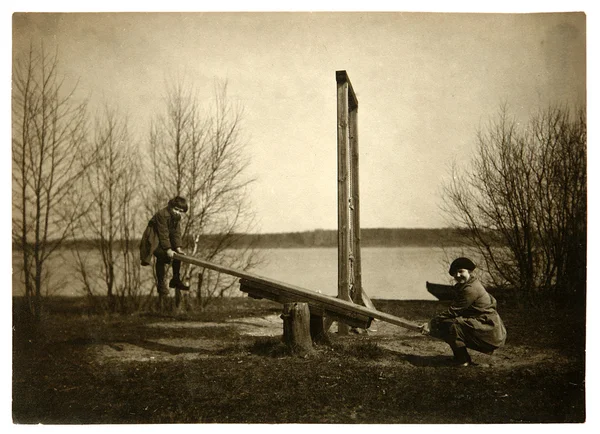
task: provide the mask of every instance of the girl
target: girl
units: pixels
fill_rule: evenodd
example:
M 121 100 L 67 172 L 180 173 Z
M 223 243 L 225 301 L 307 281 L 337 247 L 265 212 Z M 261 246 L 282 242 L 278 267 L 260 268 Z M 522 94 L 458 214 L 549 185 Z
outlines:
M 468 366 L 473 364 L 467 348 L 491 355 L 496 349 L 504 345 L 506 337 L 506 330 L 497 310 L 497 303 L 494 297 L 488 293 L 478 279 L 472 274 L 476 266 L 469 258 L 461 257 L 454 260 L 450 266 L 449 273 L 457 282 L 454 288 L 455 296 L 447 311 L 436 316 L 429 323 L 422 326 L 424 333 L 442 339 L 449 344 L 453 352 L 455 363 L 459 366 Z

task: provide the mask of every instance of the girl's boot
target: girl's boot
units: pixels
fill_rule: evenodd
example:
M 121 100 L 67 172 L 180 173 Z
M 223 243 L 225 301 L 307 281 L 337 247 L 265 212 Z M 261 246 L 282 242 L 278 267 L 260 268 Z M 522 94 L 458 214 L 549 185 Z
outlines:
M 457 366 L 465 367 L 470 365 L 472 362 L 471 358 L 468 352 L 466 347 L 455 347 L 457 348 L 452 348 L 454 355 L 454 360 Z

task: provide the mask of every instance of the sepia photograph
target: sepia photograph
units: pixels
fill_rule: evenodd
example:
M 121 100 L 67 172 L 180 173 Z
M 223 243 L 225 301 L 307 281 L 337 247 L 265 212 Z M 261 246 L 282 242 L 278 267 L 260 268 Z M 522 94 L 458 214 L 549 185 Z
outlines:
M 3 160 L 11 174 L 11 262 L 11 300 L 6 301 L 11 355 L 7 409 L 13 426 L 190 425 L 330 425 L 478 425 L 511 424 L 588 426 L 590 419 L 586 316 L 588 305 L 588 119 L 589 11 L 565 3 L 562 10 L 534 8 L 516 12 L 401 8 L 376 10 L 206 9 L 197 4 L 187 10 L 12 10 L 10 14 L 10 154 Z

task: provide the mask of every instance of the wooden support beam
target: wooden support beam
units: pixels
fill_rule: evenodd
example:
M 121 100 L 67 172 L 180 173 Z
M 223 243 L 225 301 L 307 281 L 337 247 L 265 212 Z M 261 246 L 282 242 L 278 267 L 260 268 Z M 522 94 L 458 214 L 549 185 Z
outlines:
M 360 249 L 358 232 L 359 228 L 355 213 L 358 209 L 358 198 L 353 179 L 358 173 L 358 167 L 353 164 L 359 162 L 351 152 L 357 143 L 357 116 L 358 102 L 346 71 L 336 71 L 337 95 L 337 160 L 338 222 L 338 298 L 344 300 L 360 299 L 360 267 Z M 349 330 L 343 325 L 338 325 L 339 334 L 347 334 Z M 357 274 L 359 278 L 358 287 L 356 280 Z
M 349 193 L 350 188 L 349 153 L 349 81 L 339 79 L 339 71 L 336 75 L 337 83 L 337 182 L 338 201 L 337 203 L 338 221 L 338 298 L 345 300 L 350 300 L 349 287 L 350 278 L 349 273 L 350 240 L 349 215 Z M 348 76 L 344 72 L 345 79 Z
M 324 317 L 339 321 L 352 327 L 356 327 L 366 329 L 370 326 L 371 320 L 370 316 L 348 310 L 342 307 L 329 304 L 319 300 L 315 300 L 310 293 L 291 293 L 280 288 L 275 288 L 261 283 L 257 283 L 246 279 L 240 279 L 240 290 L 249 294 L 254 298 L 259 297 L 264 298 L 284 304 L 286 303 L 301 302 L 307 303 L 310 307 L 310 311 L 312 315 Z

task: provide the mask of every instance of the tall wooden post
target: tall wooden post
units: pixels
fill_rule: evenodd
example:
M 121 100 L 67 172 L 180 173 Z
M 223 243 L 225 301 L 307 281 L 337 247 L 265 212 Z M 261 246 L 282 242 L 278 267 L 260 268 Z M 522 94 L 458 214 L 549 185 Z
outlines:
M 358 175 L 358 131 L 357 120 L 358 102 L 346 71 L 336 71 L 337 93 L 337 125 L 338 177 L 337 181 L 338 189 L 338 298 L 348 301 L 357 301 L 361 299 L 362 287 L 360 245 L 360 229 Z M 338 334 L 347 334 L 349 329 L 347 325 L 338 323 Z
M 351 280 L 350 295 L 352 300 L 356 303 L 361 303 L 362 283 L 361 258 L 360 213 L 359 182 L 359 162 L 358 141 L 357 108 L 350 111 L 349 115 L 350 123 L 349 127 L 350 135 L 350 171 L 351 177 L 350 214 L 351 228 L 350 232 L 352 241 L 350 262 L 351 266 Z

